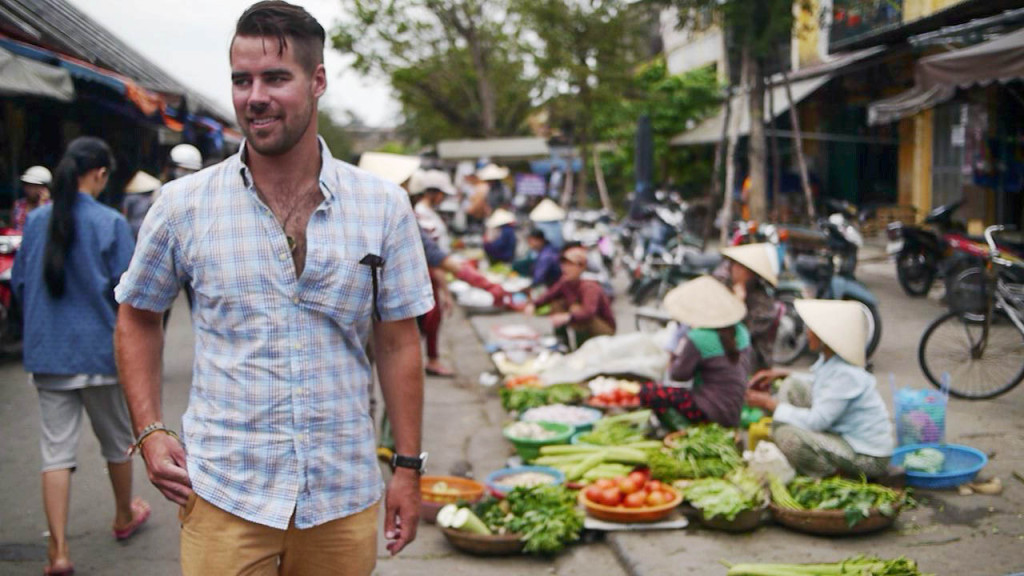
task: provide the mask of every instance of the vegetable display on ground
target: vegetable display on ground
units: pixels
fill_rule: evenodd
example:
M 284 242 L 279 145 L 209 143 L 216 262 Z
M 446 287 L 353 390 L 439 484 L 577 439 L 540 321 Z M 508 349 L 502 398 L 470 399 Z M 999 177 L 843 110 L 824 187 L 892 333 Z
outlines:
M 741 512 L 762 508 L 766 503 L 766 496 L 763 487 L 758 479 L 742 468 L 732 471 L 725 479 L 713 478 L 696 479 L 684 489 L 684 496 L 694 507 L 703 511 L 706 518 L 722 517 L 728 521 L 733 521 Z
M 855 481 L 839 477 L 820 479 L 797 477 L 787 486 L 774 477 L 770 484 L 772 499 L 779 507 L 797 510 L 843 510 L 848 526 L 853 526 L 870 516 L 872 510 L 876 510 L 885 517 L 893 517 L 901 507 L 913 504 L 913 500 L 905 494 L 880 485 L 861 481 Z
M 725 564 L 730 568 L 726 576 L 933 576 L 921 572 L 914 561 L 904 557 L 887 560 L 876 557 L 858 556 L 833 563 L 807 564 L 781 564 L 759 563 Z
M 639 410 L 614 416 L 604 417 L 595 423 L 592 431 L 580 434 L 577 440 L 582 443 L 605 446 L 613 446 L 631 444 L 644 441 L 646 434 L 649 429 L 651 410 Z
M 576 505 L 576 499 L 573 493 L 561 486 L 546 485 L 527 488 L 516 488 L 502 500 L 487 500 L 476 505 L 473 510 L 490 532 L 498 534 L 519 534 L 525 544 L 524 551 L 530 553 L 552 554 L 561 551 L 566 545 L 579 539 L 583 524 L 583 514 Z
M 687 429 L 686 434 L 673 440 L 672 447 L 653 451 L 649 456 L 649 464 L 653 478 L 668 482 L 682 479 L 711 478 L 720 478 L 743 465 L 742 458 L 736 447 L 734 431 L 715 424 L 708 424 Z
M 538 407 L 554 404 L 570 404 L 584 400 L 589 394 L 586 388 L 573 384 L 559 384 L 540 388 L 529 386 L 507 387 L 502 388 L 499 393 L 503 409 L 508 411 L 519 412 Z

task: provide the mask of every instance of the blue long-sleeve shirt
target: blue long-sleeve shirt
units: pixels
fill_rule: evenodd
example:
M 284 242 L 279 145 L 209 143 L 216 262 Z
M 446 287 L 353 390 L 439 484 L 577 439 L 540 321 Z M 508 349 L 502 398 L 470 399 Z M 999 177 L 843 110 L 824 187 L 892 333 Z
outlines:
M 558 250 L 550 244 L 546 244 L 540 251 L 534 264 L 533 275 L 533 281 L 534 285 L 542 285 L 551 286 L 561 277 L 560 258 Z
M 65 293 L 59 300 L 51 297 L 43 279 L 44 257 L 53 205 L 41 206 L 29 215 L 12 271 L 12 288 L 24 310 L 24 367 L 30 373 L 66 375 L 113 375 L 117 373 L 114 359 L 113 338 L 117 306 L 113 294 L 114 288 L 130 262 L 134 249 L 134 242 L 129 224 L 122 215 L 86 194 L 80 192 L 73 208 L 75 234 L 65 264 Z
M 514 227 L 510 224 L 500 227 L 500 234 L 494 241 L 484 243 L 484 249 L 490 261 L 495 262 L 500 262 L 511 263 L 515 258 L 516 245 L 517 241 Z

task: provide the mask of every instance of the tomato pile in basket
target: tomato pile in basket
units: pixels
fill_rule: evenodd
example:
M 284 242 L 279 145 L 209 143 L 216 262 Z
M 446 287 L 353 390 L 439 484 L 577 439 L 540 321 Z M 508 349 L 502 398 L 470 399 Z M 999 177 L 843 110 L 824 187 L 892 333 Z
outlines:
M 673 501 L 676 497 L 675 493 L 668 485 L 656 480 L 651 480 L 648 474 L 642 471 L 634 471 L 627 476 L 610 479 L 599 479 L 593 484 L 584 489 L 584 497 L 592 503 L 610 507 L 637 508 L 647 508 L 661 506 Z

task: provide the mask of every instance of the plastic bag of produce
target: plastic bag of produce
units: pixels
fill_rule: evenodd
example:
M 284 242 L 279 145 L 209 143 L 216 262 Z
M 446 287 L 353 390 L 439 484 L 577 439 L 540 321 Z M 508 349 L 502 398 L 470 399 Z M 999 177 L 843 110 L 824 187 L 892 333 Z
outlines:
M 752 474 L 764 478 L 776 477 L 784 484 L 788 484 L 796 475 L 795 471 L 779 448 L 772 442 L 763 439 L 757 445 L 753 452 L 749 451 L 744 452 L 743 456 L 748 465 L 748 469 Z

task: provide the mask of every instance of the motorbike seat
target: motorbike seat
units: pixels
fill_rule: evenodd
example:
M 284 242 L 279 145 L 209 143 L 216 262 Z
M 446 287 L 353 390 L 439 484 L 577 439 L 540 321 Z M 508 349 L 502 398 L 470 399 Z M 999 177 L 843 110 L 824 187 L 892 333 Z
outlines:
M 712 270 L 720 264 L 722 258 L 720 254 L 714 253 L 705 253 L 687 252 L 683 257 L 684 264 L 693 268 Z
M 817 255 L 798 255 L 794 264 L 794 268 L 798 275 L 805 277 L 813 278 L 817 279 L 822 272 L 823 261 Z

